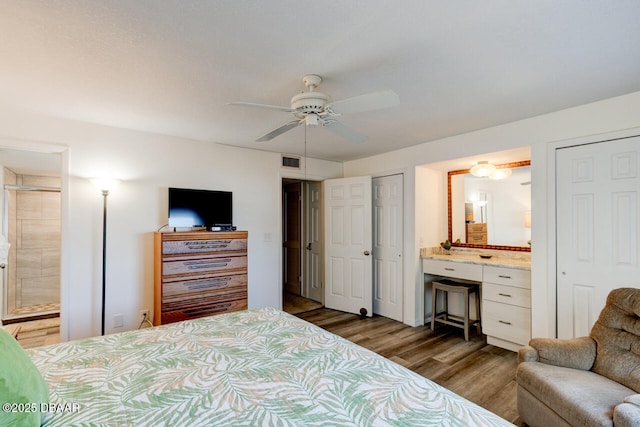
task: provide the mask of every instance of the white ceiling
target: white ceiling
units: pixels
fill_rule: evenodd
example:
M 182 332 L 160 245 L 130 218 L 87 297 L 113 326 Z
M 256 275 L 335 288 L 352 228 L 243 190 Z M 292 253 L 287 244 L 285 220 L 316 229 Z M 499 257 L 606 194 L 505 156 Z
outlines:
M 350 144 L 321 128 L 307 128 L 307 154 L 311 157 L 334 160 L 356 159 L 640 90 L 640 1 L 524 0 L 445 1 L 427 0 L 326 0 L 322 1 L 288 0 L 255 1 L 241 0 L 0 0 L 0 106 L 89 122 L 291 154 L 304 154 L 304 127 L 300 126 L 270 142 L 257 143 L 253 140 L 291 119 L 285 112 L 228 106 L 226 102 L 241 101 L 288 106 L 291 96 L 304 90 L 302 75 L 315 72 L 325 79 L 319 89 L 336 100 L 390 88 L 401 97 L 398 108 L 345 116 L 340 120 L 370 137 L 364 144 Z

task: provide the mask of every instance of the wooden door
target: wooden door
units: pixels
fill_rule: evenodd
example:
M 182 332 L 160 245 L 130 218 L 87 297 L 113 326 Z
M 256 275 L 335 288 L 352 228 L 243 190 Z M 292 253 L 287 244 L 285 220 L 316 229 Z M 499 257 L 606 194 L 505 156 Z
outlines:
M 374 178 L 372 190 L 373 196 L 373 313 L 381 315 L 399 321 L 403 321 L 403 261 L 402 257 L 403 249 L 403 175 L 398 174 L 389 176 Z
M 558 149 L 556 153 L 557 205 L 557 289 L 558 337 L 569 338 L 587 335 L 605 303 L 608 293 L 613 289 L 623 287 L 640 287 L 640 256 L 638 251 L 640 220 L 640 203 L 638 195 L 640 188 L 640 175 L 638 169 L 638 160 L 640 156 L 640 137 L 622 139 Z
M 284 264 L 283 269 L 283 286 L 285 291 L 297 295 L 301 295 L 301 225 L 300 221 L 301 215 L 301 183 L 297 182 L 296 183 L 286 184 L 283 190 L 283 210 L 285 217 L 283 231 L 283 241 L 284 253 L 283 260 Z
M 325 243 L 326 247 L 325 256 L 325 307 L 358 314 L 372 315 L 372 233 L 371 182 L 371 177 L 354 177 L 350 178 L 328 180 L 324 181 Z

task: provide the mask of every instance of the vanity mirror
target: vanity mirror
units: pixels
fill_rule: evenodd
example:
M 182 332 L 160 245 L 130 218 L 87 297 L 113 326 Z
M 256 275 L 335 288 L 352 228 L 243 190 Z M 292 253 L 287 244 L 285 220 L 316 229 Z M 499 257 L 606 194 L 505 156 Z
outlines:
M 495 165 L 497 171 L 508 173 L 495 174 L 493 178 L 473 176 L 470 169 L 448 171 L 448 237 L 453 246 L 505 250 L 530 251 L 531 191 L 530 160 Z

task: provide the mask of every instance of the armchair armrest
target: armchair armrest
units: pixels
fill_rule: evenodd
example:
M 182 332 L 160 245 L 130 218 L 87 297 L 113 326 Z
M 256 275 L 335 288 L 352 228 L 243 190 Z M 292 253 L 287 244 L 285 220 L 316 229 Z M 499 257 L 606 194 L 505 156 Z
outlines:
M 622 403 L 618 405 L 614 408 L 613 417 L 614 425 L 617 427 L 630 427 L 637 426 L 640 421 L 640 394 L 635 394 L 624 399 Z
M 596 352 L 596 343 L 590 336 L 571 339 L 535 338 L 530 340 L 529 345 L 520 349 L 518 353 L 518 363 L 536 361 L 542 363 L 558 366 L 586 370 L 590 370 L 595 362 Z

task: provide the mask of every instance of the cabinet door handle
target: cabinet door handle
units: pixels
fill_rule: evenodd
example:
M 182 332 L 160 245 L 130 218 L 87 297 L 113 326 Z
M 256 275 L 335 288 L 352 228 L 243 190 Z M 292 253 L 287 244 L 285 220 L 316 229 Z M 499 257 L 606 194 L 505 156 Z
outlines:
M 507 325 L 512 325 L 512 323 L 507 321 L 499 320 L 499 324 L 500 323 Z
M 501 296 L 508 297 L 512 297 L 511 296 L 510 294 L 500 293 L 498 294 Z
M 444 268 L 445 270 L 450 271 L 455 271 L 455 269 L 453 268 Z
M 499 275 L 498 277 L 507 279 L 511 279 L 511 276 L 505 275 Z

